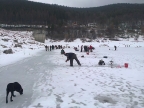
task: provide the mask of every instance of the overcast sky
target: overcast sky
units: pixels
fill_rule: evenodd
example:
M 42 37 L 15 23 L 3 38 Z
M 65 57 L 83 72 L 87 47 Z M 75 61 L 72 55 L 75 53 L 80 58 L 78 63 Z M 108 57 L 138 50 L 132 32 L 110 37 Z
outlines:
M 51 4 L 55 4 L 71 7 L 96 7 L 105 5 L 109 4 L 122 3 L 144 3 L 144 0 L 28 0 L 30 1 L 34 1 L 44 3 Z

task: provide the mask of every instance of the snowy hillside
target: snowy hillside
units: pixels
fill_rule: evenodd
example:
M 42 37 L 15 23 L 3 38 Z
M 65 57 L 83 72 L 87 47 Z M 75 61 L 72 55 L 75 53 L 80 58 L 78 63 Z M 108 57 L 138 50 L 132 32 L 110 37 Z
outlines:
M 2 64 L 0 64 L 0 66 L 4 64 L 4 65 L 8 63 L 11 63 L 17 60 L 19 60 L 26 57 L 30 56 L 39 50 L 39 49 L 44 47 L 44 44 L 38 42 L 34 40 L 34 38 L 32 36 L 32 32 L 26 31 L 13 31 L 2 29 L 0 29 L 0 56 Z M 12 49 L 12 54 L 3 54 L 4 50 L 9 50 L 7 49 Z
M 51 40 L 46 40 L 44 44 L 35 41 L 32 37 L 32 32 L 27 32 L 11 31 L 0 29 L 0 88 L 2 88 L 0 92 L 0 108 L 144 108 L 144 54 L 144 44 L 143 37 L 139 37 L 139 41 L 134 41 L 134 39 L 121 39 L 121 41 L 114 41 L 99 39 L 98 43 L 96 39 L 92 42 L 82 42 L 79 38 L 73 42 L 66 42 L 62 41 L 58 42 L 54 42 Z M 18 81 L 22 86 L 24 90 L 24 94 L 21 96 L 16 92 L 17 97 L 13 97 L 14 102 L 5 103 L 5 89 L 6 85 L 12 81 Z M 63 45 L 66 53 L 71 52 L 76 54 L 81 64 L 80 67 L 74 59 L 73 63 L 73 67 L 68 66 L 70 65 L 69 61 L 65 63 L 66 57 L 60 53 L 62 49 L 55 49 L 51 51 L 45 51 L 44 45 Z M 85 45 L 89 46 L 92 45 L 95 49 L 88 54 L 84 51 L 80 52 L 81 48 L 81 45 Z M 4 54 L 3 51 L 10 48 L 13 50 L 13 54 Z M 98 63 L 102 59 L 107 64 L 103 66 L 99 66 Z M 15 47 L 15 44 L 20 44 L 22 47 Z M 114 45 L 118 46 L 117 47 L 117 51 L 114 50 Z M 77 47 L 79 51 L 75 51 L 73 47 Z M 128 64 L 128 68 L 124 67 L 126 62 Z M 113 66 L 110 65 L 110 61 L 113 61 Z M 104 58 L 105 55 L 108 58 Z M 15 65 L 8 65 L 13 64 Z

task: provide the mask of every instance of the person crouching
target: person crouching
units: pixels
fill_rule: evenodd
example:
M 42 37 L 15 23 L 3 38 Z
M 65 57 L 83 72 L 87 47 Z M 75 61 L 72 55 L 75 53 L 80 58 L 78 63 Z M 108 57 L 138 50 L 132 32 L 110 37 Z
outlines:
M 98 66 L 99 65 L 105 65 L 105 62 L 103 60 L 99 60 Z

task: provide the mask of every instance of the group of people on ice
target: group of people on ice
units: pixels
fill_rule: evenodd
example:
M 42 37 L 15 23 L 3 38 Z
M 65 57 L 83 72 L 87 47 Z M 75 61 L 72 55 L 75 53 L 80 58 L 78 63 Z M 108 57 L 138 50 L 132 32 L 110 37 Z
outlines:
M 49 46 L 45 45 L 46 52 L 47 51 L 49 51 L 49 47 L 50 47 L 50 51 L 56 48 L 57 49 L 61 49 L 61 54 L 64 54 L 67 58 L 65 62 L 70 61 L 70 66 L 73 66 L 73 60 L 75 59 L 78 65 L 81 66 L 81 64 L 77 57 L 75 53 L 65 53 L 64 48 L 63 49 L 62 45 L 57 45 L 53 46 L 55 45 L 51 45 Z M 81 49 L 80 52 L 84 52 L 82 51 L 87 52 L 93 52 L 94 48 L 92 45 L 88 46 L 84 45 L 86 46 L 81 45 Z M 100 60 L 98 64 L 99 65 L 105 65 L 105 62 L 102 60 Z M 75 52 L 76 51 L 79 51 L 77 47 L 74 47 Z M 117 49 L 116 45 L 115 47 L 114 45 L 115 51 Z
M 51 46 L 45 45 L 45 49 L 46 51 L 50 51 L 56 49 L 62 49 L 62 45 L 49 45 Z
M 94 48 L 94 47 L 90 45 L 91 46 L 85 46 L 87 45 L 83 46 L 82 44 L 81 49 L 81 51 L 82 53 L 84 48 L 84 52 L 90 52 L 88 51 L 92 52 Z
M 94 47 L 90 45 L 91 46 L 88 46 L 84 45 L 86 46 L 81 45 L 81 50 L 80 51 L 83 52 L 83 51 L 86 52 L 90 52 L 88 51 L 92 52 L 94 48 Z M 79 51 L 78 49 L 79 48 L 75 47 L 74 48 L 75 51 Z M 78 47 L 79 47 L 79 46 L 78 45 Z

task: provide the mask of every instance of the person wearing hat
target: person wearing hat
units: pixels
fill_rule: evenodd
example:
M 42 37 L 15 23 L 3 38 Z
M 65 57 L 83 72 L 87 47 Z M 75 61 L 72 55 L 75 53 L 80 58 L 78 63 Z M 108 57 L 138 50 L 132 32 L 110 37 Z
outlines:
M 81 66 L 81 65 L 75 53 L 67 53 L 63 54 L 67 57 L 67 60 L 64 62 L 66 62 L 70 60 L 70 66 L 73 66 L 73 60 L 75 59 L 79 66 Z

